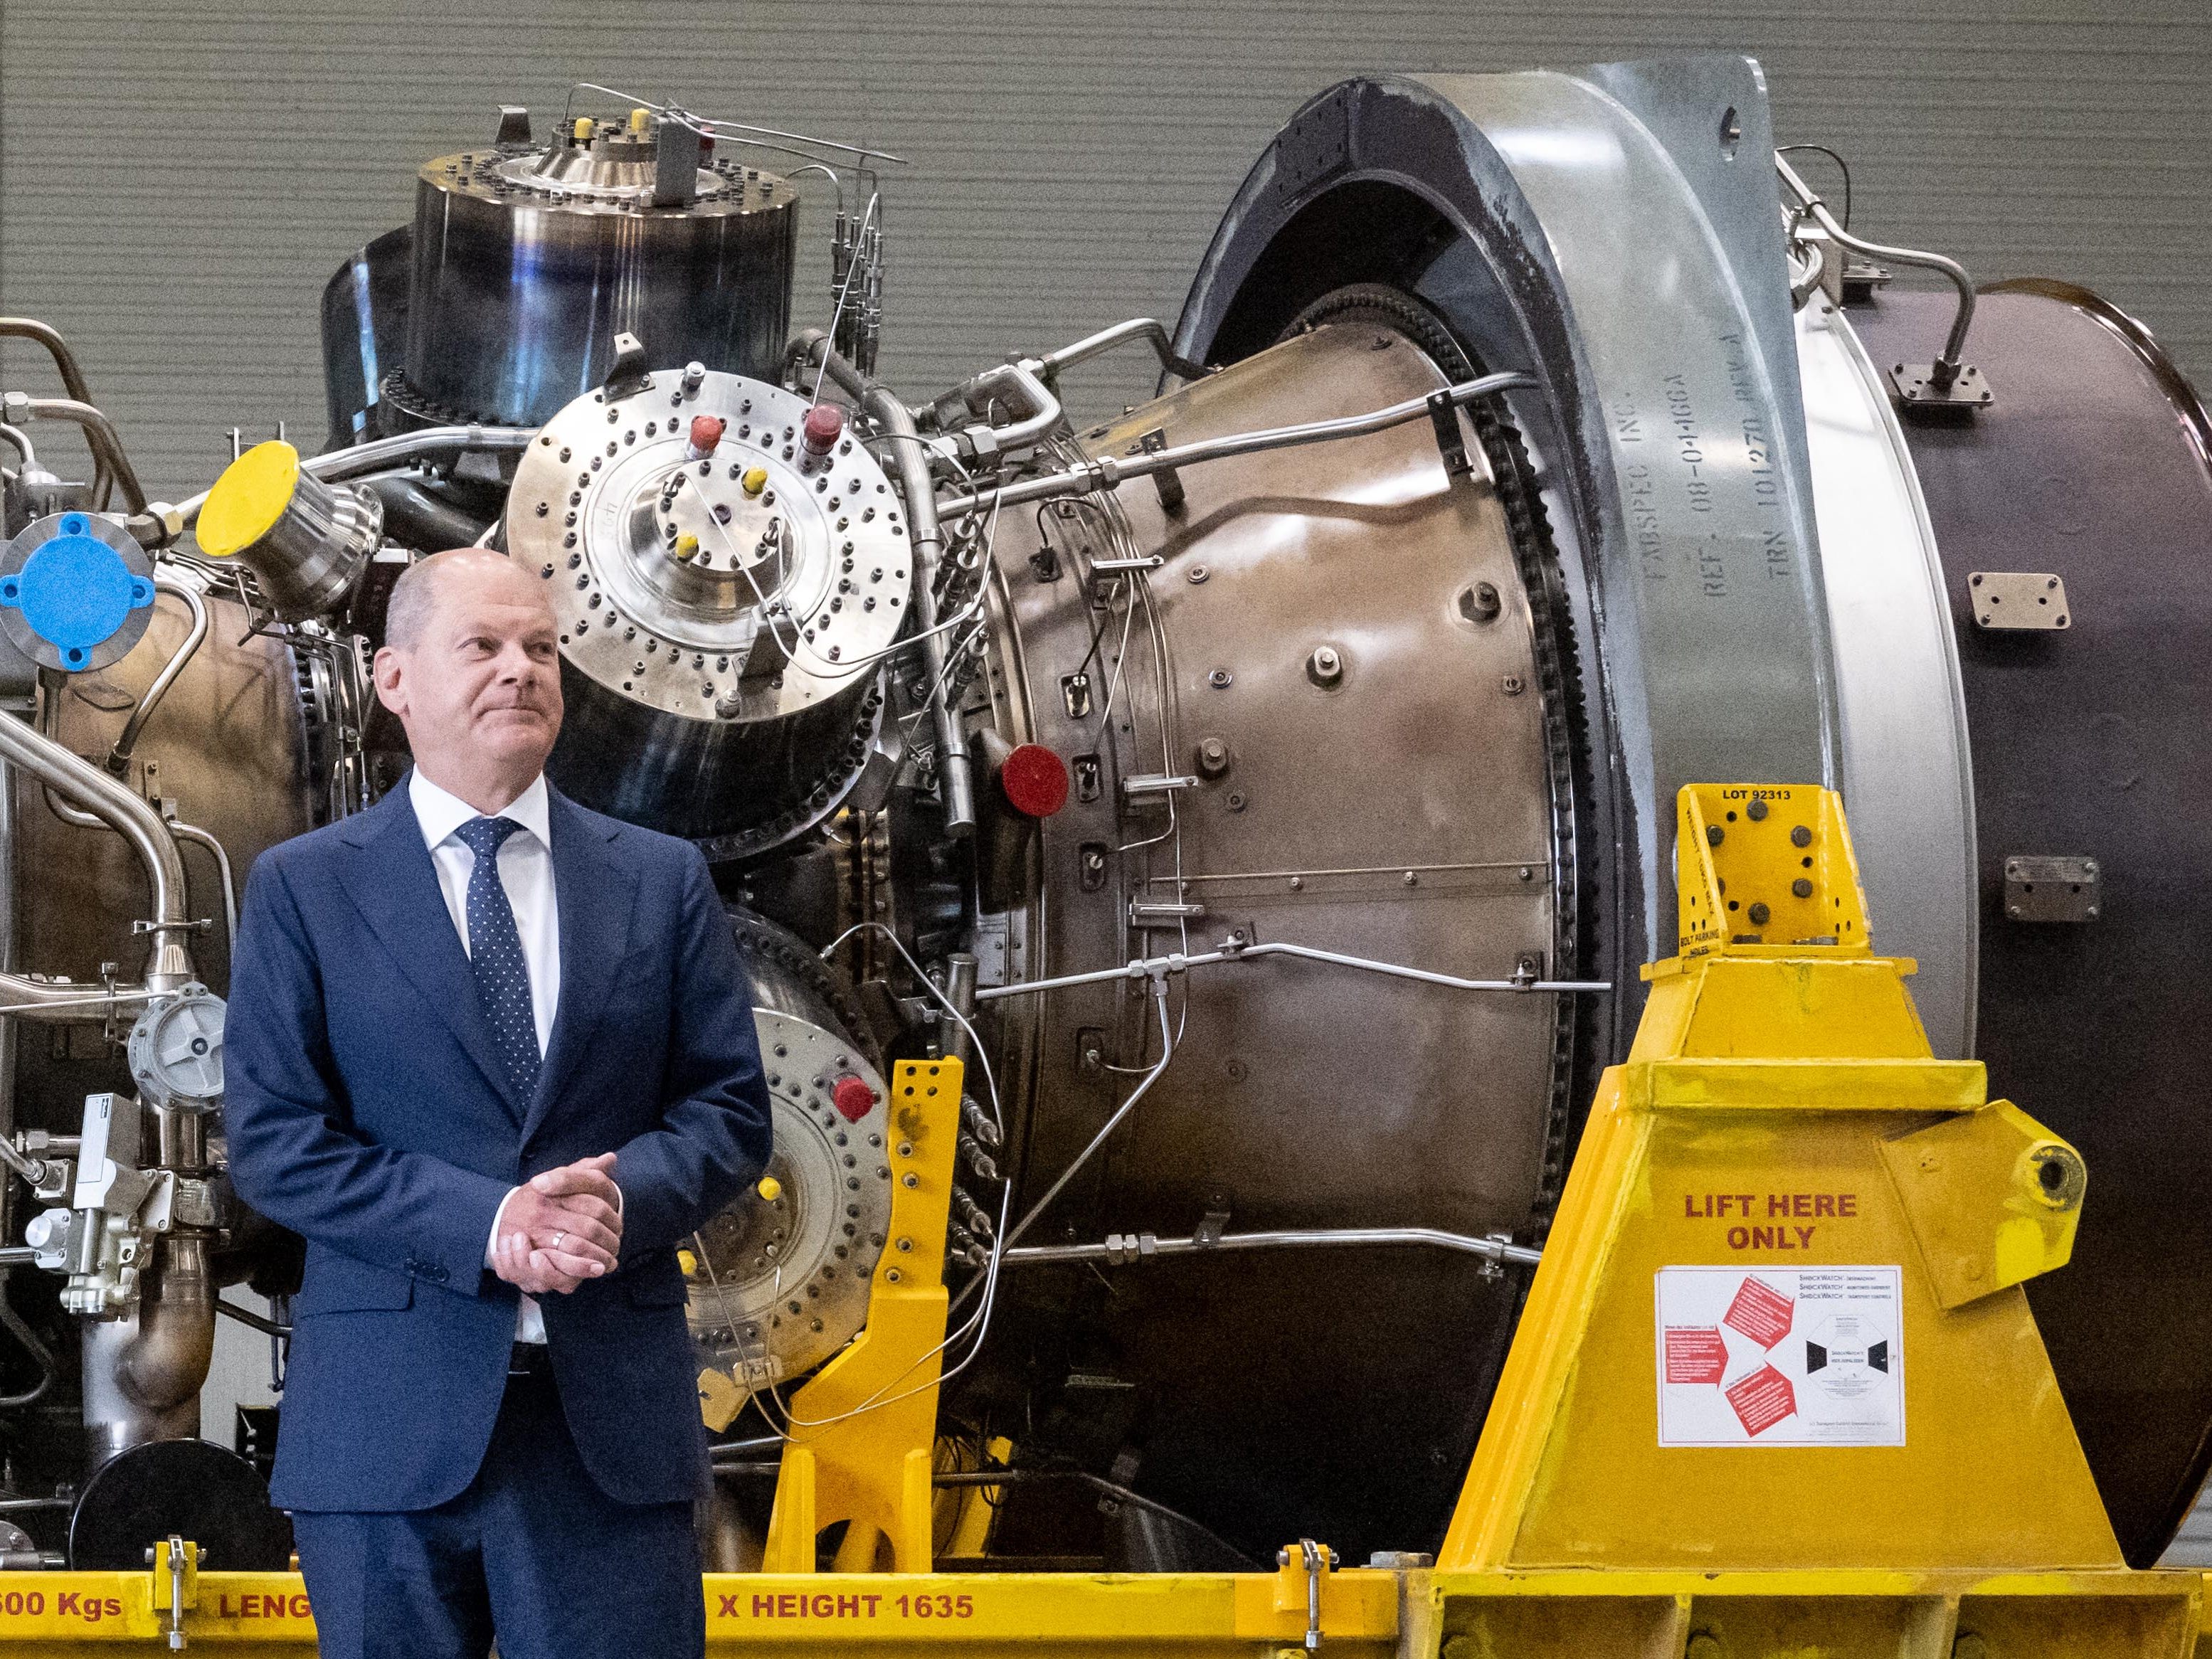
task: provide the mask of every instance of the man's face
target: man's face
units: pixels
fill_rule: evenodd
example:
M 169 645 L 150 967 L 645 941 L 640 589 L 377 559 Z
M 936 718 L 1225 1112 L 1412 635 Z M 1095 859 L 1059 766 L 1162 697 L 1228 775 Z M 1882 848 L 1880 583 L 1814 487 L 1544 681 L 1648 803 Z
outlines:
M 557 738 L 562 717 L 556 623 L 538 584 L 501 554 L 474 550 L 440 556 L 431 608 L 419 640 L 410 650 L 387 647 L 376 656 L 375 675 L 380 697 L 401 718 L 416 759 L 436 776 L 456 782 L 492 775 L 526 779 L 538 771 Z

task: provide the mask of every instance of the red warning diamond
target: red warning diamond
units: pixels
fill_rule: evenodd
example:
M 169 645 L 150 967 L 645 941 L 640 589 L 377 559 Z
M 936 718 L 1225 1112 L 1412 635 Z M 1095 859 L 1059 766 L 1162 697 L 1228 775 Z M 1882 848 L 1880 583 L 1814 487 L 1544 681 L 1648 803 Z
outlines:
M 1720 1384 L 1725 1374 L 1729 1357 L 1721 1332 L 1717 1327 L 1701 1328 L 1669 1328 L 1665 1330 L 1665 1381 L 1669 1383 Z
M 1770 1364 L 1742 1378 L 1724 1390 L 1725 1396 L 1737 1414 L 1747 1435 L 1754 1438 L 1795 1413 L 1794 1392 L 1789 1379 Z
M 1723 1322 L 1743 1334 L 1764 1349 L 1771 1348 L 1789 1333 L 1795 1308 L 1792 1300 L 1757 1279 L 1747 1277 L 1742 1283 Z

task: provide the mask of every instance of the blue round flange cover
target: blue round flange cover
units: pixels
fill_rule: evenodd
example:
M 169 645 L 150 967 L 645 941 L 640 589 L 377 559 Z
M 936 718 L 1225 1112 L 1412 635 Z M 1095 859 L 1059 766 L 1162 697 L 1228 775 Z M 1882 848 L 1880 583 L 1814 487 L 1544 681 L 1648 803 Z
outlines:
M 0 605 L 19 607 L 32 630 L 54 646 L 71 665 L 85 662 L 93 649 L 118 633 L 132 610 L 150 605 L 155 592 L 150 580 L 132 572 L 117 550 L 87 532 L 89 525 L 81 514 L 65 515 L 58 534 L 32 551 L 20 573 L 0 580 Z

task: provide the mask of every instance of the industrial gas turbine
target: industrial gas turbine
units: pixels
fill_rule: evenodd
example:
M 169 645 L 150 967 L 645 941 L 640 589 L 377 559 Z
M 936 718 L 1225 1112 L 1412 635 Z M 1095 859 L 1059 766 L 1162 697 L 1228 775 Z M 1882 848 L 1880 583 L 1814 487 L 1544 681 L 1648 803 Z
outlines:
M 585 805 L 696 841 L 714 863 L 751 981 L 776 1115 L 769 1178 L 692 1242 L 690 1313 L 728 1486 L 710 1540 L 721 1565 L 757 1563 L 767 1499 L 740 1477 L 790 1432 L 789 1393 L 862 1333 L 896 1196 L 894 1067 L 933 1055 L 963 1063 L 939 1437 L 951 1464 L 1013 1462 L 984 1547 L 995 1559 L 1218 1566 L 1304 1532 L 1352 1553 L 1435 1547 L 1486 1417 L 1602 1068 L 1626 1057 L 1644 1000 L 1638 966 L 1674 948 L 1680 787 L 1763 778 L 1840 791 L 1884 947 L 1918 961 L 1914 1000 L 1937 1056 L 1982 1056 L 2020 1103 L 2078 1146 L 2097 1181 L 2075 1264 L 2033 1289 L 2058 1378 L 2128 1557 L 2154 1559 L 2194 1498 L 2212 1442 L 2212 1309 L 2161 1291 L 2212 1270 L 2197 1212 L 2212 1151 L 2189 1127 L 2196 872 L 2212 857 L 2199 725 L 2212 586 L 2212 421 L 2143 328 L 2087 291 L 2040 280 L 1977 289 L 1954 262 L 1848 229 L 1775 148 L 1757 66 L 1718 56 L 1544 73 L 1347 81 L 1292 116 L 1231 202 L 1174 327 L 1138 319 L 922 398 L 874 377 L 885 295 L 879 155 L 817 145 L 837 185 L 828 329 L 791 331 L 798 190 L 753 164 L 748 129 L 665 106 L 568 122 L 546 143 L 511 109 L 492 143 L 423 167 L 414 223 L 368 242 L 324 296 L 331 438 L 319 456 L 264 444 L 194 501 L 151 503 L 58 340 L 67 398 L 10 396 L 0 619 L 17 717 L 0 720 L 11 787 L 8 1261 L 38 1266 L 0 1316 L 43 1376 L 15 1401 L 10 1456 L 29 1548 L 120 1566 L 182 1528 L 234 1564 L 281 1563 L 284 1536 L 245 1459 L 195 1437 L 221 1285 L 251 1280 L 281 1341 L 297 1259 L 224 1182 L 220 1057 L 234 874 L 273 842 L 360 808 L 398 781 L 406 757 L 366 686 L 391 577 L 426 551 L 489 544 L 542 579 L 559 620 L 567 720 L 551 775 Z M 1849 946 L 1844 902 L 1810 873 L 1723 919 L 1735 943 Z M 1061 405 L 1063 371 L 1117 348 L 1158 374 L 1155 395 L 1107 423 L 1079 428 Z M 33 436 L 53 417 L 91 434 L 98 473 L 78 487 L 39 465 Z

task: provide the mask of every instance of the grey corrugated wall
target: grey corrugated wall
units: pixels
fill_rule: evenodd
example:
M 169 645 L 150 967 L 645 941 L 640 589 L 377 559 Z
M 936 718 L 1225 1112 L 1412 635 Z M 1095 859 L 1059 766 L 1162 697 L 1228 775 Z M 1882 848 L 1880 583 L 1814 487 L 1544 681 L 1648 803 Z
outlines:
M 1030 0 L 1029 4 L 556 0 L 543 4 L 208 0 L 0 0 L 0 307 L 46 317 L 70 334 L 157 495 L 203 487 L 227 454 L 227 428 L 323 430 L 315 302 L 332 267 L 369 235 L 409 216 L 414 167 L 430 155 L 489 140 L 498 101 L 557 109 L 569 81 L 585 76 L 740 118 L 866 142 L 912 158 L 886 187 L 890 246 L 884 371 L 917 393 L 1018 348 L 1045 348 L 1127 313 L 1173 315 L 1220 210 L 1267 136 L 1310 94 L 1353 71 L 1557 64 L 1705 46 L 1748 51 L 1766 66 L 1783 138 L 1832 143 L 1853 161 L 1863 231 L 1956 252 L 1979 277 L 2040 272 L 2088 283 L 2146 320 L 2199 379 L 2212 379 L 2212 249 L 2203 111 L 2212 89 L 2212 30 L 2203 0 Z M 820 212 L 805 225 L 800 320 L 821 312 Z M 1133 360 L 1088 384 L 1094 402 L 1135 394 L 1142 378 Z M 17 348 L 0 362 L 0 386 L 44 387 L 43 373 Z

